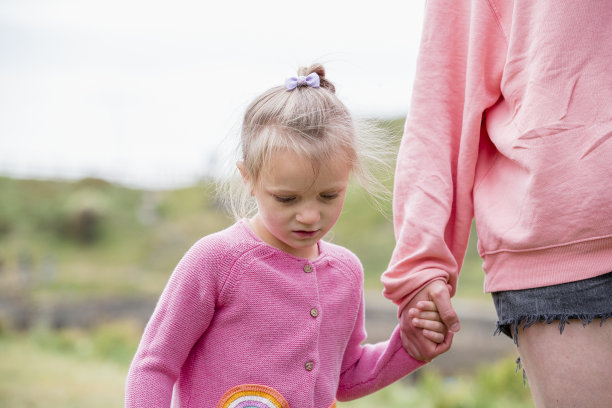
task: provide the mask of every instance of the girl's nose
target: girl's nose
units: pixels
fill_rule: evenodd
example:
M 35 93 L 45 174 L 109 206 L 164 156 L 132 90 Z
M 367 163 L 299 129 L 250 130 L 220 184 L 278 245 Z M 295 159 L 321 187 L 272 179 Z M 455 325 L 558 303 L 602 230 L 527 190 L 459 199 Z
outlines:
M 317 223 L 320 219 L 320 213 L 316 207 L 317 206 L 305 206 L 299 210 L 296 216 L 296 220 L 301 223 L 307 225 L 311 225 Z

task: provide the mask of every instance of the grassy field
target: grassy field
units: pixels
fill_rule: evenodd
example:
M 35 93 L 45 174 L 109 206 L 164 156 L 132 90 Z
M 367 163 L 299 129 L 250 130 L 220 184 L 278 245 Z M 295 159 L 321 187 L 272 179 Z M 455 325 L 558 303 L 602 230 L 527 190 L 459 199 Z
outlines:
M 134 348 L 132 342 L 129 347 L 124 343 L 115 341 L 105 345 L 99 334 L 75 331 L 55 332 L 36 331 L 25 334 L 0 335 L 0 348 L 2 356 L 0 360 L 0 406 L 15 408 L 56 407 L 69 408 L 98 408 L 119 407 L 123 406 L 123 389 L 126 372 L 126 363 Z M 119 360 L 113 355 L 117 350 L 104 349 L 108 347 L 114 347 L 123 346 L 124 356 Z M 116 334 L 116 331 L 105 330 Z
M 0 406 L 15 408 L 46 408 L 50 407 L 75 408 L 119 407 L 123 405 L 124 382 L 131 357 L 136 347 L 139 335 L 129 321 L 100 327 L 91 332 L 76 330 L 48 331 L 38 328 L 27 334 L 7 333 L 0 334 L 0 349 L 2 353 L 0 360 Z M 520 376 L 514 374 L 514 359 L 501 359 L 497 364 L 480 368 L 475 374 L 446 378 L 426 369 L 414 382 L 399 382 L 376 393 L 358 400 L 337 404 L 343 408 L 398 408 L 413 407 L 430 408 L 523 408 L 532 407 L 528 388 L 523 387 Z

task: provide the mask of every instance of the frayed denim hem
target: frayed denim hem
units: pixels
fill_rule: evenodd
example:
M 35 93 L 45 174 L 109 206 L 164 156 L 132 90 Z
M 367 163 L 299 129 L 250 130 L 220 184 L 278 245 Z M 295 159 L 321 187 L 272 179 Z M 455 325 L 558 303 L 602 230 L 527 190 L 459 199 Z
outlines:
M 539 322 L 544 322 L 548 324 L 558 321 L 560 334 L 562 335 L 566 324 L 571 324 L 570 320 L 578 320 L 584 328 L 595 320 L 600 319 L 600 328 L 607 319 L 612 317 L 612 313 L 606 313 L 602 314 L 587 314 L 575 315 L 567 314 L 537 315 L 521 316 L 516 319 L 507 319 L 503 321 L 498 321 L 493 336 L 503 333 L 512 339 L 518 348 L 518 335 L 519 325 L 523 329 L 527 328 Z M 527 376 L 525 371 L 522 366 L 520 357 L 517 357 L 516 364 L 516 373 L 522 370 L 523 384 L 525 386 L 527 382 Z
M 494 335 L 505 334 L 513 340 L 518 347 L 518 330 L 520 325 L 523 330 L 539 322 L 544 322 L 551 325 L 554 321 L 559 321 L 559 326 L 560 334 L 562 334 L 566 324 L 570 324 L 570 320 L 579 320 L 584 328 L 594 320 L 601 319 L 600 328 L 608 318 L 612 317 L 612 313 L 599 313 L 597 314 L 584 314 L 576 315 L 568 314 L 536 315 L 520 316 L 514 319 L 507 319 L 502 321 L 498 321 Z

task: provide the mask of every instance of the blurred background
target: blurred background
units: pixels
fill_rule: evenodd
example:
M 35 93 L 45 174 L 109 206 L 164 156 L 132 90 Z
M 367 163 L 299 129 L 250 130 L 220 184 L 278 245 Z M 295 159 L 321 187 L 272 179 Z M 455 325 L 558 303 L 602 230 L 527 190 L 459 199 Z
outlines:
M 210 2 L 180 1 L 108 0 L 104 2 L 65 0 L 0 0 L 0 407 L 122 407 L 125 375 L 145 325 L 174 266 L 193 242 L 232 223 L 214 198 L 214 183 L 233 166 L 232 147 L 244 108 L 256 95 L 295 74 L 297 67 L 322 62 L 339 95 L 356 117 L 374 120 L 399 139 L 409 105 L 425 1 L 360 3 L 346 0 L 292 4 L 275 0 Z M 338 405 L 344 407 L 532 407 L 520 374 L 515 374 L 513 345 L 508 338 L 493 338 L 495 316 L 490 299 L 482 293 L 482 273 L 473 233 L 455 303 L 463 325 L 450 351 L 405 380 L 364 399 Z M 343 214 L 328 239 L 352 249 L 362 260 L 366 273 L 367 328 L 370 342 L 385 340 L 396 323 L 396 308 L 381 295 L 380 274 L 385 270 L 394 244 L 389 202 L 379 212 L 360 189 L 351 186 Z

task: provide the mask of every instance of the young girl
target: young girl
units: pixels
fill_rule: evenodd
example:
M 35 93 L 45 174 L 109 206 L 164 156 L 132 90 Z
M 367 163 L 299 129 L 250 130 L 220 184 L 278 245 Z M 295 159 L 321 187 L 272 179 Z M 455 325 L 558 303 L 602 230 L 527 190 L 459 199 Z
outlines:
M 148 324 L 128 374 L 126 389 L 126 406 L 147 408 L 176 406 L 185 407 L 262 407 L 325 408 L 335 406 L 335 400 L 349 400 L 374 392 L 423 365 L 403 349 L 397 327 L 388 341 L 372 345 L 360 345 L 365 340 L 362 266 L 357 257 L 346 249 L 321 240 L 338 219 L 342 208 L 350 173 L 367 177 L 357 146 L 353 122 L 347 110 L 337 98 L 320 65 L 300 71 L 301 76 L 290 78 L 283 87 L 272 88 L 256 99 L 247 109 L 242 128 L 242 160 L 237 164 L 247 193 L 256 201 L 256 215 L 238 221 L 231 227 L 201 239 L 183 257 L 169 281 Z M 442 344 L 447 332 L 432 303 L 425 302 L 419 325 L 432 340 Z

